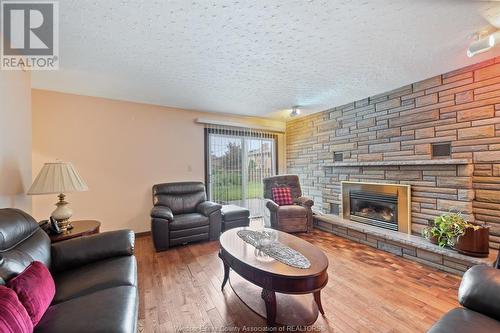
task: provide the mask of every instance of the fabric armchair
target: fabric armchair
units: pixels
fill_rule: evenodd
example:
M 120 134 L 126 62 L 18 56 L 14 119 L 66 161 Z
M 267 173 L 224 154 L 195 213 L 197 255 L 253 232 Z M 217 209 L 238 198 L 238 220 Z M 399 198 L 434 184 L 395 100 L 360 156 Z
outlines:
M 311 232 L 313 225 L 312 210 L 311 208 L 314 204 L 313 200 L 302 195 L 299 179 L 297 175 L 281 175 L 265 178 L 264 181 L 264 197 L 266 200 L 266 206 L 269 210 L 270 216 L 271 227 L 275 229 L 287 232 Z M 294 205 L 288 206 L 280 206 L 273 200 L 272 189 L 278 187 L 290 187 Z
M 179 182 L 175 183 L 170 183 L 158 184 L 153 186 L 153 207 L 151 211 L 151 227 L 154 245 L 157 251 L 166 250 L 172 246 L 200 240 L 217 240 L 221 231 L 221 205 L 207 200 L 204 183 L 200 182 Z
M 314 201 L 311 199 L 310 198 L 301 196 L 295 199 L 294 198 L 294 202 L 298 205 L 311 208 L 314 204 Z
M 270 210 L 271 214 L 277 212 L 280 206 L 277 204 L 271 199 L 265 199 L 266 203 L 266 207 Z

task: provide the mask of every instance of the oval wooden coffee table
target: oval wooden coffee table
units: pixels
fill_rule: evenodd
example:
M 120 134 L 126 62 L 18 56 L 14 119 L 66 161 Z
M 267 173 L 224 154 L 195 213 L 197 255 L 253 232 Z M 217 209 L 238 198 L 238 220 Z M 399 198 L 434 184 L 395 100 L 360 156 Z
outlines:
M 222 260 L 224 265 L 224 278 L 221 289 L 223 289 L 229 278 L 232 289 L 237 295 L 248 307 L 261 316 L 267 318 L 267 324 L 272 327 L 277 324 L 295 326 L 312 325 L 316 320 L 319 312 L 324 313 L 321 303 L 320 291 L 328 283 L 328 276 L 327 272 L 328 260 L 324 253 L 317 247 L 293 235 L 278 231 L 278 241 L 303 254 L 311 262 L 311 267 L 307 269 L 296 268 L 277 261 L 271 258 L 264 259 L 255 255 L 255 247 L 242 240 L 236 233 L 240 230 L 248 228 L 232 228 L 221 235 L 219 256 Z M 234 273 L 230 274 L 231 269 Z

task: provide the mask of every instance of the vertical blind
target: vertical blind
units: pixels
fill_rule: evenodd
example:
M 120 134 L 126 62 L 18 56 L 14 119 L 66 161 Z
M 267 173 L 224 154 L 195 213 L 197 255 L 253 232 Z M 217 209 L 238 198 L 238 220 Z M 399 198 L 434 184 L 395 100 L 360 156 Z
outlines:
M 263 178 L 274 175 L 277 167 L 276 152 L 276 133 L 258 129 L 233 127 L 210 124 L 205 124 L 206 132 L 207 187 L 210 200 L 223 204 L 233 204 L 245 207 L 249 209 L 252 217 L 263 216 L 265 207 L 263 197 Z

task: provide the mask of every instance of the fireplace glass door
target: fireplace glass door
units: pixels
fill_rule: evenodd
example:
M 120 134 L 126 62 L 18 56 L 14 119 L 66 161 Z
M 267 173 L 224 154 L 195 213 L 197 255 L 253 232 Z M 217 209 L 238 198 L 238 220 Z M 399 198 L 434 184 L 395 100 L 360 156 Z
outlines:
M 350 217 L 352 220 L 392 230 L 398 230 L 397 211 L 398 202 L 397 195 L 354 191 L 350 191 L 349 195 L 350 201 Z

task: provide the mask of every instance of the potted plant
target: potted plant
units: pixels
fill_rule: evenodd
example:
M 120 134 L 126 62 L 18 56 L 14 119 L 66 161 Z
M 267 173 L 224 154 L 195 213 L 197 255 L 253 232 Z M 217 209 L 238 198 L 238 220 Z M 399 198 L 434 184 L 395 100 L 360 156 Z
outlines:
M 445 247 L 447 246 L 452 247 L 454 246 L 458 236 L 462 234 L 464 227 L 466 223 L 464 218 L 462 214 L 458 212 L 451 212 L 435 217 L 434 221 L 430 223 L 429 227 L 425 228 L 423 231 L 423 236 L 427 239 L 441 247 Z
M 429 220 L 429 226 L 423 229 L 422 234 L 422 236 L 434 244 L 439 245 L 439 232 L 435 226 L 433 221 Z
M 468 224 L 464 230 L 462 235 L 458 236 L 455 248 L 459 253 L 465 254 L 470 256 L 479 257 L 489 257 L 489 226 L 483 226 Z
M 488 256 L 489 250 L 489 228 L 470 223 L 466 220 L 461 212 L 450 211 L 435 218 L 428 227 L 423 230 L 423 236 L 430 241 L 442 247 L 448 246 L 456 249 L 461 253 L 473 256 Z

